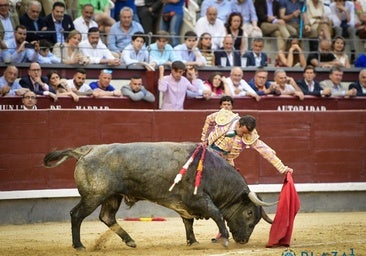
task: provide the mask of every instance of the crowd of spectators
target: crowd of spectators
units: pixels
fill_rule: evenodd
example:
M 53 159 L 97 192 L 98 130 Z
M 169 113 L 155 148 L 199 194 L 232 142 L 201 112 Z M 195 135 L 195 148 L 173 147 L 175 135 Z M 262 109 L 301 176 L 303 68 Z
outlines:
M 229 60 L 228 66 L 236 66 L 235 60 L 231 64 L 231 48 L 234 55 L 238 53 L 241 57 L 253 51 L 255 58 L 262 58 L 254 48 L 253 41 L 265 37 L 276 38 L 277 45 L 271 54 L 279 52 L 275 57 L 277 66 L 290 67 L 299 66 L 303 68 L 307 65 L 304 60 L 310 55 L 318 53 L 320 41 L 325 40 L 330 43 L 332 52 L 342 67 L 348 68 L 354 63 L 358 53 L 360 39 L 366 39 L 366 5 L 365 0 L 348 1 L 344 0 L 311 0 L 307 1 L 293 0 L 203 0 L 200 4 L 200 17 L 193 21 L 194 29 L 183 35 L 182 28 L 184 20 L 184 6 L 188 4 L 183 0 L 167 1 L 148 0 L 110 1 L 104 0 L 82 1 L 53 1 L 51 8 L 48 1 L 28 0 L 0 0 L 0 33 L 1 61 L 15 63 L 31 62 L 41 58 L 42 63 L 57 63 L 58 59 L 47 60 L 49 53 L 58 57 L 63 64 L 79 64 L 87 65 L 105 63 L 116 65 L 126 64 L 122 56 L 137 50 L 130 47 L 135 33 L 145 36 L 142 48 L 147 50 L 148 58 L 142 61 L 148 64 L 160 62 L 153 57 L 161 55 L 162 48 L 155 47 L 155 43 L 165 37 L 166 44 L 163 51 L 174 51 L 163 55 L 174 55 L 179 58 L 182 54 L 191 59 L 193 55 L 198 56 L 199 66 L 220 65 L 221 61 L 213 56 L 213 51 L 227 53 Z M 233 43 L 229 50 L 224 48 L 224 41 L 231 35 Z M 261 66 L 265 66 L 272 61 L 262 60 Z M 50 52 L 41 54 L 42 48 L 48 48 Z M 45 43 L 39 48 L 42 38 L 50 44 Z M 96 48 L 98 52 L 104 49 L 102 54 L 94 54 Z M 343 41 L 343 48 L 339 46 L 338 41 Z M 188 54 L 181 52 L 183 46 L 183 52 L 188 50 Z M 187 40 L 192 41 L 188 46 Z
M 231 0 L 204 0 L 201 4 L 201 14 L 195 23 L 194 30 L 186 31 L 181 37 L 185 0 L 163 1 L 148 0 L 115 2 L 96 0 L 86 2 L 79 0 L 74 3 L 54 1 L 50 9 L 43 1 L 32 0 L 20 1 L 0 0 L 0 61 L 10 64 L 0 79 L 1 95 L 23 95 L 26 90 L 32 91 L 37 95 L 51 96 L 56 101 L 58 96 L 70 96 L 76 102 L 80 95 L 77 88 L 86 87 L 77 81 L 78 75 L 87 75 L 81 71 L 76 73 L 74 78 L 62 78 L 56 71 L 49 73 L 47 80 L 41 73 L 41 64 L 66 64 L 86 66 L 96 64 L 115 66 L 140 64 L 149 70 L 160 70 L 159 90 L 169 98 L 177 98 L 169 92 L 170 85 L 161 81 L 167 80 L 180 86 L 182 79 L 185 89 L 184 96 L 209 98 L 224 95 L 237 97 L 249 96 L 259 101 L 261 95 L 291 95 L 303 99 L 306 94 L 321 96 L 341 96 L 348 97 L 365 95 L 364 81 L 360 78 L 358 83 L 361 87 L 343 88 L 342 77 L 343 69 L 350 68 L 357 56 L 358 40 L 366 38 L 366 0 L 347 1 L 343 0 L 336 0 L 329 2 L 318 0 L 301 1 L 297 0 Z M 263 37 L 276 37 L 277 52 L 273 66 L 282 67 L 300 67 L 304 69 L 304 80 L 298 82 L 287 76 L 285 71 L 280 69 L 275 72 L 273 81 L 267 81 L 267 71 L 262 68 L 270 64 L 269 54 L 265 52 L 265 41 Z M 117 97 L 124 96 L 123 91 L 114 89 L 111 69 L 102 69 L 98 80 L 82 90 L 82 95 L 92 95 L 98 97 L 110 96 Z M 198 76 L 199 66 L 225 66 L 231 69 L 230 77 L 226 78 L 217 72 L 206 81 L 199 80 Z M 136 77 L 124 90 L 130 96 L 138 92 L 147 101 L 155 101 Z M 330 68 L 329 80 L 313 84 L 308 73 L 315 73 L 315 69 L 310 67 Z M 17 63 L 29 63 L 30 67 L 27 76 L 20 79 L 19 87 L 12 79 Z M 254 66 L 258 69 L 251 82 L 243 80 L 243 69 L 247 66 Z M 167 65 L 171 67 L 171 75 L 164 78 L 164 69 Z M 177 104 L 175 102 L 163 103 L 163 108 Z M 309 50 L 304 50 L 304 42 L 309 42 Z M 184 105 L 178 104 L 177 108 L 181 109 Z

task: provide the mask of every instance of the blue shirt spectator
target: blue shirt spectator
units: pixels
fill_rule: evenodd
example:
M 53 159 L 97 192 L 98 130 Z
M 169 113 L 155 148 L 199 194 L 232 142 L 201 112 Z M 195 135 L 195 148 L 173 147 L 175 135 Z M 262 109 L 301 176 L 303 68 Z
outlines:
M 169 34 L 165 31 L 160 31 L 156 34 L 159 36 L 156 41 L 156 42 L 150 45 L 150 63 L 155 63 L 156 65 L 169 64 L 174 61 L 178 60 L 178 58 L 175 54 L 173 48 L 169 43 L 168 45 L 168 38 Z
M 104 88 L 102 89 L 99 85 L 98 81 L 93 81 L 95 82 L 91 82 L 89 85 L 92 90 L 99 89 L 101 89 L 105 91 L 113 91 L 116 89 L 110 84 L 109 84 Z
M 26 28 L 22 25 L 18 25 L 15 30 L 13 34 L 14 37 L 8 40 L 4 41 L 7 49 L 2 51 L 2 60 L 7 63 L 11 62 L 14 63 L 18 63 L 31 62 L 36 61 L 38 57 L 38 52 L 35 50 L 39 50 L 39 46 L 38 42 L 33 42 L 30 44 L 25 41 L 26 37 Z
M 132 39 L 132 35 L 137 32 L 144 32 L 144 31 L 140 23 L 132 20 L 133 14 L 132 9 L 128 7 L 124 7 L 121 11 L 120 16 L 120 21 L 113 24 L 109 33 L 108 40 L 108 48 L 113 52 L 120 54 L 127 45 L 131 43 Z
M 13 65 L 9 65 L 5 70 L 3 76 L 0 77 L 0 96 L 14 96 L 18 95 L 19 96 L 25 93 L 25 91 L 27 91 L 30 89 L 22 88 L 20 85 L 16 80 L 18 76 L 18 69 Z

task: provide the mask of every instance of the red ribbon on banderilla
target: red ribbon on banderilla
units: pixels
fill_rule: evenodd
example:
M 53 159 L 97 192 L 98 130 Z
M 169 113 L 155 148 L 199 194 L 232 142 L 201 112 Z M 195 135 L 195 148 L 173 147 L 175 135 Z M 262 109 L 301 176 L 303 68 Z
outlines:
M 203 163 L 205 156 L 206 151 L 206 147 L 203 147 L 203 148 L 202 152 L 201 157 L 198 164 L 196 176 L 195 183 L 194 195 L 198 194 L 197 193 L 198 188 L 201 182 L 202 173 L 203 167 Z
M 202 154 L 200 160 L 198 164 L 196 178 L 195 183 L 195 187 L 194 194 L 197 194 L 197 190 L 200 184 L 202 174 L 204 157 L 205 157 L 206 147 L 201 144 L 197 146 L 195 150 L 176 176 L 172 185 L 169 189 L 169 191 L 172 191 L 175 185 L 180 182 L 183 176 L 186 172 L 190 165 L 193 161 L 197 155 L 200 149 L 203 148 Z

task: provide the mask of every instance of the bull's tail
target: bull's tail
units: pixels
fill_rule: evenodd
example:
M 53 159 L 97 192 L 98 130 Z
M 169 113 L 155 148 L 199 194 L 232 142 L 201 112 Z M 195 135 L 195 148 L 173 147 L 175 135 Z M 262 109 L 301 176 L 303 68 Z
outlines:
M 84 147 L 73 149 L 67 149 L 59 151 L 53 151 L 46 154 L 43 160 L 44 166 L 48 168 L 52 168 L 60 165 L 64 162 L 71 157 L 73 157 L 77 159 L 78 160 L 83 156 L 87 154 L 91 149 L 91 147 L 85 146 Z

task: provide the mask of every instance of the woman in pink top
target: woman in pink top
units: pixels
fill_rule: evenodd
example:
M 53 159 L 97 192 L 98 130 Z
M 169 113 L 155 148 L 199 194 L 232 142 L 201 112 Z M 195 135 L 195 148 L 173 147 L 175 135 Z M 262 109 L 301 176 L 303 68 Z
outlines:
M 226 81 L 226 77 L 224 76 L 219 72 L 213 72 L 209 78 L 204 84 L 210 88 L 212 92 L 212 95 L 210 95 L 214 97 L 217 96 L 221 96 L 226 95 L 231 96 L 231 92 L 229 87 Z

